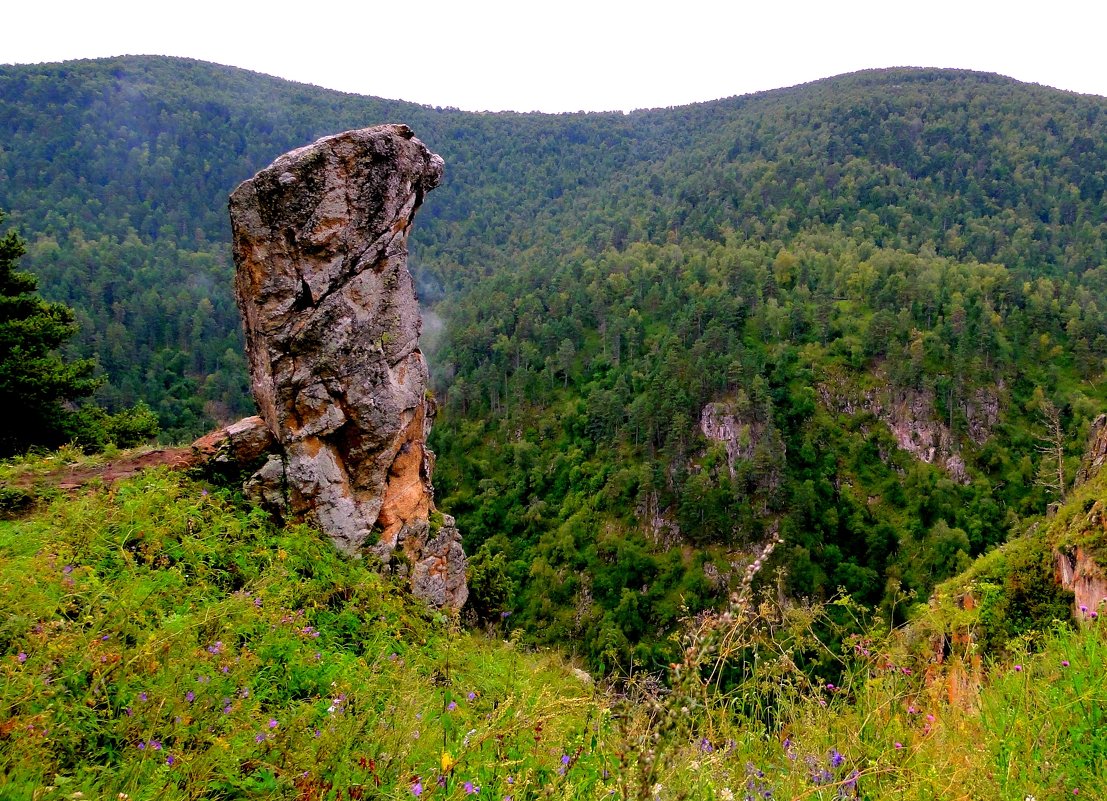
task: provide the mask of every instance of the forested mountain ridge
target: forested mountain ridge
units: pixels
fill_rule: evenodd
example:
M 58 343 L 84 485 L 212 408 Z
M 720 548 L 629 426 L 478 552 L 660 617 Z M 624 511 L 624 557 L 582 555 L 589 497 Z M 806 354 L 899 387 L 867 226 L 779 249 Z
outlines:
M 1070 480 L 1088 422 L 1104 405 L 1103 363 L 1107 353 L 1107 101 L 960 70 L 868 71 L 752 96 L 628 114 L 477 114 L 353 96 L 182 59 L 129 58 L 0 68 L 0 199 L 30 244 L 25 266 L 41 275 L 44 295 L 74 305 L 85 330 L 77 353 L 98 358 L 111 382 L 106 402 L 150 401 L 173 436 L 184 436 L 247 408 L 237 313 L 231 302 L 225 195 L 279 153 L 336 130 L 401 120 L 447 161 L 447 181 L 428 200 L 413 231 L 412 254 L 425 293 L 447 324 L 433 362 L 445 411 L 438 427 L 439 494 L 468 537 L 488 616 L 515 603 L 519 622 L 553 640 L 573 636 L 594 664 L 666 659 L 663 634 L 682 611 L 719 598 L 768 536 L 779 533 L 789 592 L 822 595 L 839 587 L 900 615 L 904 592 L 922 592 L 1004 537 L 1013 519 L 1044 511 Z
M 527 251 L 562 253 L 695 234 L 717 240 L 726 229 L 779 239 L 816 225 L 860 229 L 883 245 L 932 246 L 937 253 L 1049 270 L 1082 270 L 1102 264 L 1107 117 L 1103 98 L 1078 96 L 978 73 L 932 70 L 889 70 L 860 73 L 788 89 L 684 107 L 619 114 L 477 114 L 349 95 L 201 62 L 155 57 L 126 58 L 0 68 L 0 201 L 33 247 L 27 265 L 41 275 L 47 295 L 73 304 L 84 316 L 85 355 L 97 355 L 125 401 L 161 392 L 188 406 L 169 375 L 211 376 L 221 386 L 193 388 L 237 411 L 242 388 L 230 377 L 240 366 L 223 364 L 237 337 L 237 317 L 228 299 L 225 197 L 234 186 L 286 150 L 337 130 L 402 119 L 447 160 L 449 179 L 423 213 L 415 235 L 415 254 L 436 282 L 457 289 L 518 260 Z M 199 430 L 198 410 L 165 408 L 168 430 Z M 72 271 L 114 261 L 113 275 L 92 281 L 64 273 L 62 257 Z M 143 297 L 161 282 L 177 286 L 178 301 Z M 136 353 L 153 374 L 123 378 Z M 199 339 L 207 346 L 181 359 L 182 346 Z M 150 317 L 162 319 L 170 330 L 144 330 Z M 156 266 L 160 275 L 137 277 L 141 265 Z M 204 297 L 213 307 L 192 320 Z

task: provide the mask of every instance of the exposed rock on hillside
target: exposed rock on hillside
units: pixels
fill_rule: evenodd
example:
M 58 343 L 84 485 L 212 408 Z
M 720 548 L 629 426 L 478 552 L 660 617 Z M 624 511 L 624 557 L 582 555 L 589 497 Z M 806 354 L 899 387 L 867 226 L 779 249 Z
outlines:
M 887 425 L 899 447 L 922 461 L 939 466 L 958 482 L 968 483 L 964 462 L 957 450 L 949 425 L 935 416 L 935 397 L 929 389 L 895 389 L 882 380 L 878 389 L 857 390 L 838 377 L 832 377 L 818 386 L 819 398 L 829 410 L 842 414 L 868 413 Z M 974 444 L 981 445 L 987 440 L 998 421 L 1000 406 L 998 389 L 981 388 L 961 402 L 959 410 L 967 424 L 966 434 Z
M 272 498 L 281 483 L 287 488 L 290 516 L 315 523 L 345 552 L 367 548 L 410 574 L 414 592 L 434 605 L 460 607 L 467 595 L 460 537 L 451 517 L 435 514 L 431 481 L 433 456 L 425 444 L 435 407 L 426 393 L 428 370 L 418 344 L 421 325 L 417 300 L 407 265 L 407 236 L 417 208 L 442 178 L 444 164 L 403 125 L 388 125 L 334 135 L 284 155 L 235 190 L 230 199 L 238 303 L 244 317 L 252 391 L 266 425 L 277 441 L 284 462 L 270 461 L 251 483 L 258 498 Z
M 706 404 L 701 412 L 700 423 L 701 431 L 707 439 L 722 443 L 726 450 L 729 469 L 732 477 L 735 473 L 735 466 L 738 461 L 752 459 L 764 429 L 764 424 L 754 419 L 745 419 L 733 403 L 721 402 L 714 402 Z
M 1075 486 L 1082 485 L 1096 476 L 1107 463 L 1107 414 L 1100 414 L 1093 423 L 1087 449 L 1076 477 Z

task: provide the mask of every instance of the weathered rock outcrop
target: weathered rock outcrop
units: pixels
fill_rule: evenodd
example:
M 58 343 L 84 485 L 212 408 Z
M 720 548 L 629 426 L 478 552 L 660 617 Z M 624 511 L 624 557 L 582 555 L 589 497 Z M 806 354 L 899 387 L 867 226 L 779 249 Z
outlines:
M 1093 423 L 1088 445 L 1076 477 L 1075 485 L 1080 486 L 1098 475 L 1107 463 L 1107 414 L 1100 414 Z
M 1104 612 L 1102 604 L 1107 601 L 1107 575 L 1088 551 L 1083 546 L 1075 546 L 1054 551 L 1055 565 L 1055 581 L 1065 589 L 1071 590 L 1074 594 L 1073 607 L 1075 620 L 1086 622 L 1093 611 L 1098 614 Z M 1091 513 L 1089 523 L 1100 527 L 1107 536 L 1107 526 L 1103 514 L 1103 502 L 1097 502 Z
M 930 390 L 895 389 L 878 374 L 879 389 L 857 390 L 839 377 L 831 377 L 817 387 L 822 404 L 832 411 L 841 414 L 868 413 L 887 425 L 898 446 L 920 460 L 943 468 L 955 481 L 969 483 L 964 462 L 958 451 L 948 424 L 935 416 L 935 398 Z M 1001 387 L 994 389 L 978 389 L 958 404 L 967 425 L 967 438 L 977 445 L 983 445 L 998 422 L 1000 406 L 999 395 Z
M 713 402 L 705 405 L 701 411 L 700 428 L 706 438 L 723 444 L 727 454 L 728 466 L 733 477 L 738 460 L 752 460 L 765 428 L 763 423 L 739 412 L 735 404 L 726 402 Z
M 432 481 L 433 456 L 424 443 L 435 411 L 426 391 L 428 368 L 418 345 L 421 323 L 412 278 L 407 268 L 407 237 L 417 208 L 443 177 L 443 160 L 426 148 L 406 125 L 386 125 L 327 137 L 283 156 L 235 190 L 230 198 L 237 300 L 244 317 L 252 390 L 266 426 L 276 440 L 282 458 L 268 462 L 250 483 L 257 497 L 271 501 L 286 487 L 290 517 L 314 522 L 343 550 L 352 554 L 366 547 L 411 576 L 414 593 L 438 606 L 460 607 L 466 599 L 465 559 L 453 519 L 434 512 Z

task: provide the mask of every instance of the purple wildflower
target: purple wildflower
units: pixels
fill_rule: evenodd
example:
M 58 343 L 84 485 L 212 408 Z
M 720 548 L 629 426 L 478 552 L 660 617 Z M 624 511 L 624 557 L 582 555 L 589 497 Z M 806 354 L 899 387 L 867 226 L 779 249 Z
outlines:
M 149 744 L 150 748 L 154 750 L 162 750 L 162 744 L 156 740 L 152 740 Z
M 903 744 L 898 741 L 894 743 L 894 748 L 898 750 L 903 748 Z
M 28 657 L 26 653 L 20 651 L 17 658 L 20 664 L 25 663 Z
M 220 654 L 223 649 L 223 644 L 220 640 L 211 645 L 207 649 L 207 651 L 212 654 Z
M 146 745 L 145 741 L 140 741 L 137 746 L 138 750 L 144 750 L 146 749 Z
M 67 575 L 71 574 L 75 568 L 71 565 L 67 565 L 63 567 L 63 572 L 66 576 Z
M 476 693 L 474 692 L 469 692 L 467 696 L 467 699 L 471 702 L 475 700 L 476 698 Z
M 566 754 L 561 757 L 561 762 L 563 765 L 567 765 L 571 762 L 569 755 Z
M 834 768 L 840 767 L 844 761 L 844 756 L 836 749 L 832 749 L 830 756 L 830 765 Z
M 170 755 L 167 756 L 166 761 L 166 765 L 171 766 L 174 764 L 175 760 L 174 756 L 170 754 Z
M 260 608 L 262 605 L 262 600 L 259 596 L 258 598 L 255 598 L 253 603 L 256 608 Z
M 414 783 L 411 788 L 411 792 L 413 796 L 418 797 L 423 793 L 423 787 L 420 780 L 416 779 Z
M 453 711 L 457 709 L 457 703 L 451 700 L 447 706 L 447 710 L 449 711 Z
M 256 743 L 260 743 L 264 741 L 266 739 L 266 735 L 264 733 L 260 733 L 256 735 L 255 740 Z
M 110 639 L 110 635 L 106 634 L 100 638 L 102 642 L 106 642 Z
M 145 702 L 148 700 L 148 696 L 146 692 L 141 692 L 139 695 L 139 700 L 143 702 Z
M 270 719 L 268 723 L 269 728 L 272 729 L 277 728 L 279 724 L 277 720 L 275 719 Z
M 1066 668 L 1070 666 L 1070 662 L 1067 660 L 1062 660 L 1061 665 Z
M 194 692 L 190 690 L 186 693 L 185 698 L 187 702 L 191 703 L 195 700 L 195 696 Z
M 1014 667 L 1015 672 L 1021 672 L 1023 668 L 1021 664 L 1016 664 Z
M 232 705 L 228 702 L 224 707 L 223 709 L 223 713 L 226 714 L 230 714 L 232 710 Z
M 479 786 L 474 785 L 472 782 L 465 782 L 463 787 L 466 793 L 470 795 L 475 794 L 479 794 L 480 790 Z

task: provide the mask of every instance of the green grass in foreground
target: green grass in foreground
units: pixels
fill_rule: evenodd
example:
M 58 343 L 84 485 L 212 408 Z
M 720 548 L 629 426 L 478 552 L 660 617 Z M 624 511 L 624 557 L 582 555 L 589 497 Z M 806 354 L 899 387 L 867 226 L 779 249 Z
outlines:
M 947 686 L 958 674 L 937 669 L 896 636 L 849 641 L 840 656 L 846 677 L 837 688 L 812 680 L 795 667 L 805 652 L 823 647 L 809 632 L 839 606 L 757 607 L 740 597 L 718 616 L 702 617 L 686 634 L 686 664 L 673 675 L 671 692 L 634 681 L 624 695 L 593 693 L 564 660 L 459 629 L 455 622 L 421 609 L 384 577 L 340 555 L 306 527 L 274 528 L 262 515 L 238 508 L 232 498 L 178 475 L 154 471 L 119 485 L 55 500 L 26 519 L 0 523 L 0 799 L 204 799 L 513 798 L 727 799 L 742 798 L 995 799 L 1101 798 L 1107 772 L 1107 641 L 1098 624 L 1043 633 L 1037 653 L 990 669 L 982 690 L 968 683 L 951 704 Z

